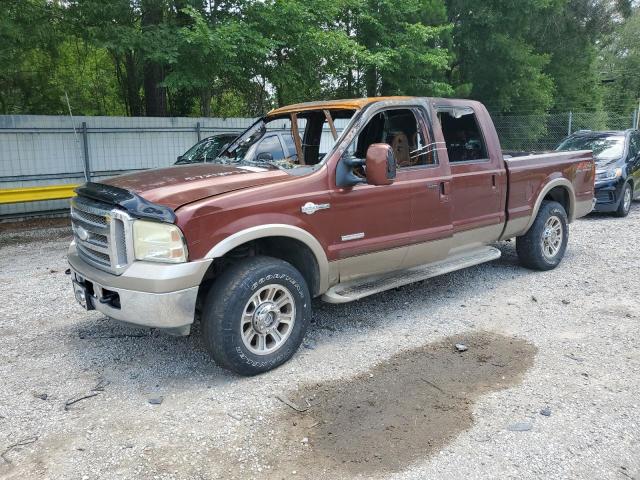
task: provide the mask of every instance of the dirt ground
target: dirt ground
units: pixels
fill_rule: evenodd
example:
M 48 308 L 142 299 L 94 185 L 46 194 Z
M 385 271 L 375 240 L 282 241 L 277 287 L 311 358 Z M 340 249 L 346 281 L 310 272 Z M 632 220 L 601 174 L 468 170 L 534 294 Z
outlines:
M 633 273 L 640 268 L 640 204 L 636 203 L 628 219 L 593 215 L 572 225 L 568 252 L 559 269 L 541 274 L 520 268 L 512 241 L 498 244 L 504 256 L 497 261 L 343 305 L 314 304 L 313 323 L 297 356 L 281 368 L 258 377 L 242 378 L 222 370 L 211 361 L 195 329 L 189 338 L 170 337 L 157 331 L 127 328 L 76 306 L 66 270 L 65 252 L 70 236 L 66 223 L 0 228 L 0 478 L 13 479 L 289 479 L 386 478 L 399 479 L 448 478 L 640 478 L 640 306 L 637 301 L 640 285 Z M 465 344 L 467 351 L 457 351 L 455 344 Z
M 349 379 L 306 385 L 296 396 L 304 402 L 293 402 L 293 409 L 306 410 L 297 415 L 285 410 L 280 416 L 281 431 L 276 436 L 280 443 L 278 457 L 286 457 L 287 453 L 297 450 L 297 455 L 279 465 L 279 470 L 305 472 L 310 478 L 330 471 L 335 477 L 364 473 L 368 475 L 384 472 L 398 472 L 440 448 L 473 424 L 472 410 L 475 399 L 484 393 L 507 388 L 520 381 L 524 372 L 532 366 L 536 348 L 524 341 L 485 332 L 475 332 L 469 335 L 447 338 L 439 342 L 399 353 L 368 371 Z M 457 352 L 454 345 L 465 345 L 471 351 Z M 307 434 L 307 441 L 301 444 Z

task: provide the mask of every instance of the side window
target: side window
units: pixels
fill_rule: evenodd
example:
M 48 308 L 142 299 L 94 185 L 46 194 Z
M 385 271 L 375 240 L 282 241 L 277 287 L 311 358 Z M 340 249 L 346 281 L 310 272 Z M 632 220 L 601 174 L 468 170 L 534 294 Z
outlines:
M 376 143 L 386 143 L 393 149 L 398 168 L 405 168 L 436 164 L 435 157 L 432 149 L 430 149 L 422 127 L 412 109 L 389 109 L 381 112 L 372 117 L 362 130 L 352 146 L 349 150 L 353 152 L 357 158 L 365 158 L 368 147 Z
M 279 139 L 277 135 L 272 135 L 263 139 L 256 148 L 255 155 L 256 161 L 259 155 L 265 153 L 270 154 L 272 158 L 269 160 L 282 160 L 285 156 L 282 146 Z
M 297 159 L 297 155 L 295 143 L 292 134 L 287 132 L 282 135 L 283 140 L 284 139 L 286 150 L 287 148 L 288 154 L 288 158 L 292 160 L 292 161 L 296 161 Z
M 438 116 L 442 129 L 450 162 L 458 162 L 482 160 L 488 159 L 486 147 L 483 136 L 478 124 L 475 114 L 471 108 L 447 107 L 438 110 Z

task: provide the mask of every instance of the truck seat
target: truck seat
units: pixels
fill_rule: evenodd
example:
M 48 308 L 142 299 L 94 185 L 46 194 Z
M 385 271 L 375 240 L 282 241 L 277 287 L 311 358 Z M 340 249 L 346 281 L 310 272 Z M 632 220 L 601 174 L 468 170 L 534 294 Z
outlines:
M 407 167 L 411 166 L 410 151 L 409 145 L 408 138 L 406 134 L 401 132 L 397 132 L 392 136 L 391 146 L 395 156 L 398 169 L 399 168 Z

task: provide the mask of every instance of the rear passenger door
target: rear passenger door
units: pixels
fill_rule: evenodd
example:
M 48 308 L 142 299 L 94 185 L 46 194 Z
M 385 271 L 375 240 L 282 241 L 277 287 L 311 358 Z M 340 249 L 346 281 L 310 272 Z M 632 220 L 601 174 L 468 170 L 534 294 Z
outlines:
M 444 143 L 439 150 L 440 155 L 446 152 L 451 173 L 451 187 L 450 196 L 452 204 L 452 221 L 454 234 L 453 249 L 476 243 L 481 244 L 493 241 L 499 237 L 505 221 L 506 176 L 501 155 L 493 155 L 497 158 L 491 158 L 486 139 L 478 120 L 479 113 L 485 121 L 491 121 L 485 111 L 478 112 L 471 106 L 455 104 L 436 105 L 437 115 L 441 126 Z

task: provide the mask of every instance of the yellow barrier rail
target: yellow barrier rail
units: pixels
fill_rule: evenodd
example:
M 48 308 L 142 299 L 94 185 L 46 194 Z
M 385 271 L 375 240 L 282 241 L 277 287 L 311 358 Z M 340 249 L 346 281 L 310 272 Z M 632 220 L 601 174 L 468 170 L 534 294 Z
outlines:
M 37 187 L 30 187 L 10 189 L 0 189 L 0 204 L 5 204 L 38 201 L 63 199 L 70 198 L 76 195 L 74 191 L 79 185 L 75 184 L 71 185 L 61 185 Z

